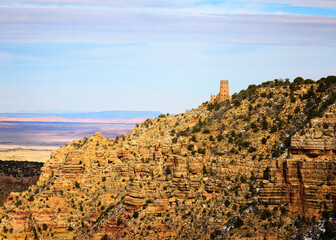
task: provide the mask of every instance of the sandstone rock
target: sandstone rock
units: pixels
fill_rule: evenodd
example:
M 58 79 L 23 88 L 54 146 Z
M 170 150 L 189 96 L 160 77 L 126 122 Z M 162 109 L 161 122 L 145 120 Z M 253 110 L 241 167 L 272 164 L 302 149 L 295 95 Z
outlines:
M 322 155 L 329 154 L 333 154 L 333 151 L 336 151 L 336 139 L 334 138 L 335 134 L 336 117 L 335 113 L 331 112 L 327 112 L 323 118 L 312 119 L 310 123 L 311 127 L 307 125 L 305 129 L 305 134 L 302 136 L 298 133 L 294 135 L 291 142 L 292 154 L 307 154 L 316 157 Z

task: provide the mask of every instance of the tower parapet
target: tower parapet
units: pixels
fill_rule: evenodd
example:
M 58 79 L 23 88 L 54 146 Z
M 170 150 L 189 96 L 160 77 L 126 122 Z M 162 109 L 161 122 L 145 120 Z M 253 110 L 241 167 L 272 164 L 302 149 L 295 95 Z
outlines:
M 221 80 L 220 83 L 220 91 L 216 96 L 211 95 L 210 103 L 215 101 L 220 102 L 224 101 L 228 99 L 230 99 L 229 90 L 229 81 L 227 80 Z

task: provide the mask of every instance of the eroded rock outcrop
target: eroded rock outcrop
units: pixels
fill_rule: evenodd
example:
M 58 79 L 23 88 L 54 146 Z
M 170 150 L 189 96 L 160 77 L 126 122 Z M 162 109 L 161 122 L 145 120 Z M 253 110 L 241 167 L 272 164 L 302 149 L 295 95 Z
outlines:
M 302 133 L 298 132 L 293 138 L 291 143 L 292 155 L 285 158 L 285 156 L 276 160 L 264 170 L 264 186 L 262 190 L 260 199 L 264 202 L 270 204 L 291 204 L 292 210 L 308 216 L 317 215 L 322 211 L 332 210 L 336 205 L 336 157 L 335 153 L 336 145 L 335 133 L 336 121 L 335 108 L 332 108 L 327 111 L 322 118 L 318 118 L 312 119 L 308 125 L 303 129 Z
M 299 132 L 294 135 L 291 142 L 291 148 L 293 154 L 306 154 L 314 157 L 322 155 L 328 155 L 335 154 L 336 150 L 336 140 L 335 136 L 336 120 L 336 109 L 333 108 L 324 114 L 324 117 L 320 118 L 316 118 L 311 120 L 309 125 L 304 128 L 303 132 Z

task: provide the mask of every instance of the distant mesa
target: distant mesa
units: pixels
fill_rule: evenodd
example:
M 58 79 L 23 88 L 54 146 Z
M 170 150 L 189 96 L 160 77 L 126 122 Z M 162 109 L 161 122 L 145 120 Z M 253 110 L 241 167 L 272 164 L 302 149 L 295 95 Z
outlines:
M 61 117 L 52 117 L 54 116 L 46 117 L 10 117 L 2 116 L 4 117 L 0 117 L 0 122 L 30 122 L 51 123 L 91 123 L 102 124 L 106 124 L 110 123 L 111 124 L 115 123 L 132 124 L 140 123 L 144 122 L 147 118 L 141 118 L 123 119 L 117 118 L 119 119 L 104 120 L 106 119 L 68 119 Z
M 141 123 L 149 118 L 153 118 L 159 115 L 161 112 L 153 111 L 107 111 L 103 112 L 75 112 L 53 113 L 42 113 L 44 112 L 36 113 L 0 113 L 0 122 L 45 122 L 74 123 L 121 123 L 132 124 Z
M 231 98 L 229 94 L 229 81 L 227 80 L 221 80 L 220 83 L 220 91 L 216 96 L 211 94 L 211 95 L 209 103 L 218 102 L 223 102 L 223 101 L 231 99 Z

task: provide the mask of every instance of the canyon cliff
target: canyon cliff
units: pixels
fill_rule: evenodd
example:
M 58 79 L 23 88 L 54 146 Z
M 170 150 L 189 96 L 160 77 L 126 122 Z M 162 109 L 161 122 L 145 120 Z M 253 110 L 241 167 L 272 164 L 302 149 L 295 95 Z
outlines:
M 297 78 L 293 82 L 277 80 L 251 86 L 223 102 L 204 103 L 198 108 L 176 115 L 161 115 L 154 119 L 148 119 L 127 135 L 111 139 L 104 137 L 99 133 L 68 144 L 55 151 L 44 165 L 38 182 L 23 193 L 11 193 L 0 211 L 0 230 L 7 239 L 113 239 L 122 237 L 126 239 L 246 239 L 287 239 L 294 236 L 303 237 L 325 213 L 334 210 L 336 202 L 336 167 L 335 163 L 336 95 L 336 78 L 332 76 L 316 81 Z

